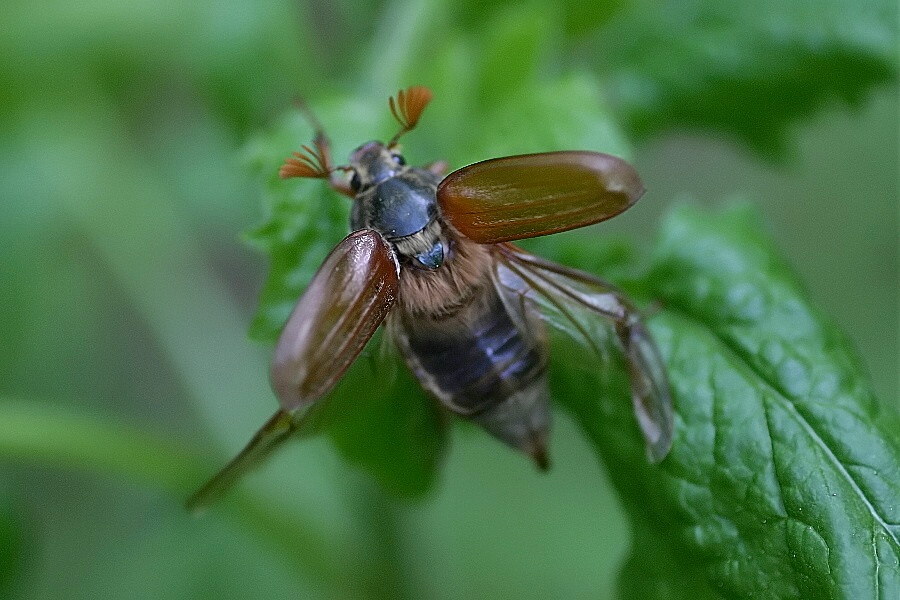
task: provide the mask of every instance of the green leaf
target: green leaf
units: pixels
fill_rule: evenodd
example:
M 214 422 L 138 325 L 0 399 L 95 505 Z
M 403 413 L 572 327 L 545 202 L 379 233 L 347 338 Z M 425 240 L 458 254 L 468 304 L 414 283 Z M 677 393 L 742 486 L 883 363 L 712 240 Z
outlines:
M 631 0 L 568 0 L 561 3 L 564 9 L 564 20 L 567 33 L 575 35 L 584 35 L 605 24 L 621 9 L 628 6 Z
M 282 181 L 277 173 L 283 161 L 302 146 L 311 142 L 314 135 L 313 128 L 299 110 L 291 109 L 282 114 L 269 129 L 252 140 L 245 150 L 245 162 L 259 183 L 262 190 L 263 223 L 245 236 L 248 242 L 269 256 L 271 260 L 269 272 L 251 328 L 251 336 L 262 341 L 275 341 L 298 298 L 328 253 L 349 233 L 349 200 L 328 188 L 325 181 L 295 178 Z M 347 97 L 335 97 L 315 104 L 315 109 L 333 143 L 331 156 L 341 165 L 354 147 L 370 139 L 392 135 L 395 131 L 385 98 L 362 101 Z
M 511 7 L 540 11 L 545 28 L 554 29 L 558 26 L 563 27 L 567 33 L 577 35 L 586 33 L 605 23 L 624 5 L 628 4 L 630 0 L 561 0 L 553 4 L 534 0 L 512 2 L 508 0 L 496 1 L 463 0 L 452 3 L 453 15 L 457 24 L 469 29 L 496 27 L 497 23 L 496 17 L 503 16 L 505 10 Z
M 705 579 L 700 562 L 681 555 L 647 519 L 642 519 L 632 511 L 632 536 L 635 541 L 635 546 L 640 545 L 640 550 L 633 551 L 622 566 L 618 576 L 618 589 L 621 600 L 667 600 L 680 599 L 699 600 L 714 599 L 719 597 L 712 589 Z
M 472 141 L 482 154 L 472 159 L 477 160 L 515 154 L 577 149 L 599 151 L 627 158 L 631 152 L 630 146 L 604 102 L 600 86 L 595 78 L 586 74 L 570 74 L 547 82 L 536 82 L 529 86 L 515 91 L 514 95 L 497 97 L 486 112 L 484 120 L 488 125 Z
M 448 159 L 453 167 L 496 157 L 556 150 L 589 149 L 626 157 L 631 154 L 631 147 L 610 107 L 599 78 L 583 69 L 550 67 L 559 62 L 556 55 L 563 46 L 563 35 L 556 35 L 555 14 L 548 14 L 545 8 L 525 4 L 505 8 L 486 20 L 484 31 L 456 33 L 446 43 L 429 45 L 411 62 L 403 84 L 421 83 L 430 87 L 436 95 L 416 130 L 403 139 L 406 148 L 422 151 L 420 162 L 443 158 Z M 367 101 L 380 107 L 378 97 Z
M 526 4 L 518 4 L 497 12 L 484 30 L 486 39 L 482 48 L 483 59 L 476 65 L 478 69 L 475 80 L 481 87 L 477 95 L 479 104 L 489 103 L 498 96 L 521 95 L 522 89 L 533 82 L 538 65 L 552 35 L 545 10 Z
M 322 416 L 332 440 L 344 458 L 368 471 L 388 490 L 399 496 L 420 496 L 430 489 L 437 476 L 437 468 L 442 458 L 445 444 L 445 414 L 435 400 L 428 398 L 395 353 L 389 351 L 386 340 L 376 334 L 363 355 L 356 361 L 331 394 L 322 401 Z
M 654 597 L 697 597 L 698 592 L 675 592 L 690 585 L 676 580 L 701 572 L 714 596 L 782 598 L 894 598 L 900 594 L 900 454 L 893 415 L 883 415 L 844 337 L 809 305 L 800 285 L 772 248 L 752 212 L 742 208 L 712 215 L 684 207 L 667 220 L 646 281 L 652 298 L 664 307 L 651 320 L 651 328 L 667 360 L 677 410 L 676 435 L 671 455 L 658 466 L 648 465 L 632 413 L 620 364 L 607 367 L 608 401 L 596 402 L 590 377 L 571 368 L 556 377 L 557 387 L 608 467 L 637 528 L 633 551 L 620 582 L 625 597 L 645 597 L 646 578 L 637 576 L 665 558 L 677 565 L 661 567 L 669 579 L 648 572 Z
M 776 155 L 783 150 L 785 135 L 790 124 L 835 98 L 856 104 L 876 85 L 896 80 L 896 41 L 897 2 L 878 0 L 861 3 L 851 0 L 827 0 L 816 2 L 789 2 L 762 0 L 754 2 L 694 0 L 687 2 L 666 3 L 635 1 L 603 30 L 595 51 L 609 73 L 630 132 L 643 137 L 676 127 L 718 130 L 738 137 L 763 154 Z

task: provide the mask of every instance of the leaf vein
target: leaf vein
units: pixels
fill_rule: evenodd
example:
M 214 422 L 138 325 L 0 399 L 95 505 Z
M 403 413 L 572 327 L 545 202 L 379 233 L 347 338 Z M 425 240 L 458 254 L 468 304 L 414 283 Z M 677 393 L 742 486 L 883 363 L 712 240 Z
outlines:
M 828 445 L 822 437 L 796 407 L 787 394 L 775 383 L 769 380 L 745 355 L 741 348 L 733 340 L 717 331 L 708 324 L 693 315 L 682 307 L 674 304 L 667 305 L 667 310 L 675 312 L 709 332 L 714 339 L 718 340 L 725 350 L 732 354 L 739 364 L 743 365 L 758 378 L 763 385 L 767 387 L 773 397 L 783 403 L 787 411 L 809 437 L 820 449 L 841 476 L 845 479 L 864 505 L 877 525 L 881 528 L 897 548 L 900 549 L 900 540 L 885 518 L 880 515 L 857 481 Z

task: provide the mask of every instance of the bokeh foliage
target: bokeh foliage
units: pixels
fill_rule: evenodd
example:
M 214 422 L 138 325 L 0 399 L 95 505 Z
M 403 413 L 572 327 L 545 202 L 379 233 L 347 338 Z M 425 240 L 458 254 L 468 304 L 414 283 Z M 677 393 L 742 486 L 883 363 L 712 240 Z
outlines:
M 343 234 L 347 205 L 315 183 L 278 182 L 274 167 L 310 133 L 289 102 L 302 92 L 326 121 L 340 158 L 358 143 L 393 132 L 384 101 L 397 88 L 414 83 L 430 85 L 437 95 L 420 128 L 404 140 L 411 162 L 448 158 L 454 165 L 502 154 L 582 147 L 639 159 L 651 141 L 687 127 L 725 137 L 770 162 L 790 157 L 797 127 L 824 108 L 860 104 L 885 85 L 896 95 L 896 4 L 887 1 L 650 3 L 636 0 L 541 2 L 240 2 L 104 1 L 32 4 L 6 1 L 0 43 L 0 278 L 4 290 L 0 323 L 0 451 L 8 484 L 0 489 L 0 592 L 19 597 L 411 597 L 578 597 L 610 594 L 629 540 L 628 524 L 593 456 L 600 452 L 630 518 L 635 550 L 620 574 L 622 596 L 865 596 L 874 559 L 884 593 L 896 585 L 896 536 L 876 522 L 896 523 L 897 489 L 860 470 L 847 441 L 882 457 L 881 478 L 891 471 L 897 436 L 880 432 L 867 383 L 845 343 L 813 308 L 748 214 L 681 211 L 667 220 L 658 242 L 596 241 L 599 229 L 534 241 L 535 252 L 615 278 L 644 301 L 666 300 L 652 323 L 674 371 L 682 437 L 671 460 L 658 468 L 643 464 L 613 355 L 603 371 L 610 394 L 603 402 L 580 404 L 597 382 L 567 371 L 566 341 L 558 342 L 555 388 L 583 432 L 561 413 L 554 437 L 555 471 L 545 478 L 470 427 L 454 427 L 447 439 L 415 437 L 429 417 L 411 412 L 419 397 L 401 373 L 383 388 L 370 386 L 372 362 L 361 362 L 335 398 L 331 437 L 342 458 L 321 437 L 289 449 L 219 509 L 197 522 L 181 512 L 180 499 L 219 460 L 206 455 L 212 443 L 234 451 L 275 406 L 265 382 L 266 346 L 255 347 L 244 337 L 265 265 L 235 245 L 236 232 L 261 221 L 246 237 L 273 259 L 252 334 L 270 340 L 321 257 Z M 784 343 L 809 359 L 781 374 L 771 362 L 753 364 L 758 335 L 785 336 L 801 312 L 806 329 Z M 875 174 L 852 188 L 847 200 L 864 211 L 896 193 L 896 181 Z M 809 433 L 780 430 L 776 410 L 799 411 L 821 441 L 796 458 L 783 442 Z M 798 390 L 772 390 L 781 379 L 804 381 L 795 371 L 837 373 L 846 386 L 818 376 L 819 402 Z M 669 204 L 671 192 L 656 189 L 623 220 L 639 232 L 659 229 L 642 206 Z M 810 212 L 831 210 L 825 198 L 802 190 L 791 228 L 807 227 Z M 838 495 L 819 498 L 796 470 L 824 461 L 831 468 L 818 473 Z M 794 308 L 782 324 L 753 308 L 777 292 Z M 828 250 L 840 254 L 871 236 L 851 226 Z M 769 463 L 782 491 L 774 494 L 762 476 L 749 486 L 747 472 Z M 765 411 L 750 414 L 733 388 L 753 389 Z M 874 308 L 868 322 L 896 324 L 896 304 Z M 713 425 L 723 426 L 711 463 L 704 462 Z M 713 375 L 720 377 L 700 399 L 682 400 Z M 351 412 L 358 389 L 371 389 L 362 410 Z M 698 179 L 702 169 L 684 157 L 677 166 Z M 423 494 L 416 504 L 386 491 Z M 393 385 L 405 390 L 400 403 L 389 403 Z M 821 174 L 841 183 L 858 173 Z

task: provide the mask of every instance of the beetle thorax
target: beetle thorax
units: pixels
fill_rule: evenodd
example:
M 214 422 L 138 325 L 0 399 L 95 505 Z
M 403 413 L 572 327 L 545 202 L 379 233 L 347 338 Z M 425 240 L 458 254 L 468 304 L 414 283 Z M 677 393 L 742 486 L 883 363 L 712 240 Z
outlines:
M 400 156 L 379 142 L 371 142 L 362 146 L 351 155 L 351 165 L 357 178 L 358 188 L 351 216 L 351 227 L 355 230 L 367 228 L 377 231 L 389 241 L 403 260 L 416 267 L 432 270 L 442 266 L 447 248 L 447 241 L 439 216 L 436 194 L 439 177 L 426 169 L 407 167 Z

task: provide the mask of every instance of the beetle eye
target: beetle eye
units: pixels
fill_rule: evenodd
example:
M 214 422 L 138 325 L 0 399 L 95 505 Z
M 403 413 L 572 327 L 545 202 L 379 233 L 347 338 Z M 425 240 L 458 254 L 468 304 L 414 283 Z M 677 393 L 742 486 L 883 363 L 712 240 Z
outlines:
M 353 192 L 359 192 L 361 185 L 361 181 L 359 176 L 357 172 L 354 170 L 350 180 L 350 187 Z
M 401 166 L 405 165 L 407 163 L 406 162 L 403 156 L 399 154 L 392 154 L 392 157 L 397 164 Z

